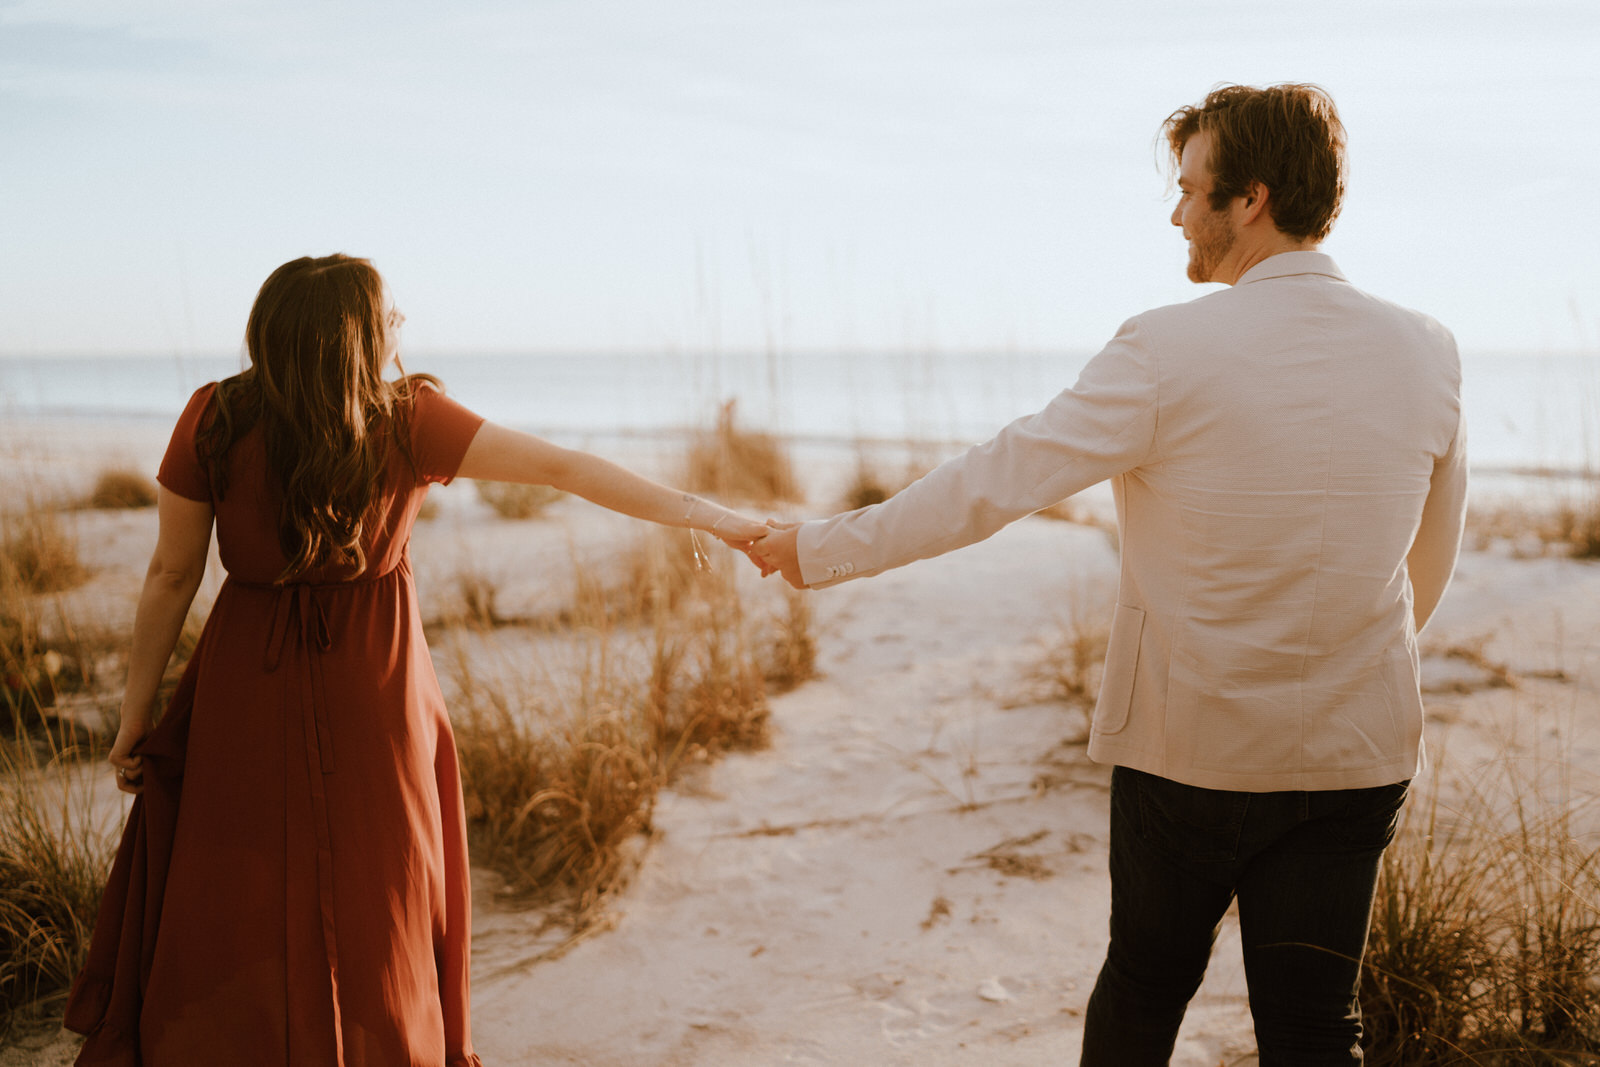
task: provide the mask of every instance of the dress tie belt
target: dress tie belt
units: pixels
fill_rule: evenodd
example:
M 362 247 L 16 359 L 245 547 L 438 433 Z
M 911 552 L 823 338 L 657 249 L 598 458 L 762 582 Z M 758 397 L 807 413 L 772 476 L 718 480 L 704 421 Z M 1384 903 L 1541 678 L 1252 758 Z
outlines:
M 309 584 L 278 586 L 264 667 L 267 672 L 275 672 L 279 665 L 288 630 L 288 618 L 291 609 L 298 611 L 303 640 L 310 636 L 318 651 L 326 652 L 333 647 L 325 610 Z M 308 619 L 314 627 L 314 636 L 307 626 Z
M 308 769 L 312 776 L 313 792 L 320 792 L 320 775 L 333 772 L 333 748 L 322 681 L 320 654 L 328 652 L 333 643 L 325 609 L 313 585 L 298 584 L 280 586 L 276 594 L 264 665 L 266 673 L 275 673 L 281 664 L 290 629 L 297 629 L 299 662 L 303 668 L 296 679 L 300 707 L 306 720 L 308 751 L 314 750 L 313 765 Z M 290 626 L 297 621 L 298 627 Z

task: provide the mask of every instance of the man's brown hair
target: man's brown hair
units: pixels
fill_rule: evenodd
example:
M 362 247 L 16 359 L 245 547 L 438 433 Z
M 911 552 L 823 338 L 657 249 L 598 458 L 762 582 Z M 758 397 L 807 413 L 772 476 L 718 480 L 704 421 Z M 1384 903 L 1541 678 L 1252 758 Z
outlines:
M 1214 179 L 1209 201 L 1213 210 L 1223 210 L 1235 197 L 1246 195 L 1252 182 L 1259 182 L 1269 190 L 1268 207 L 1275 226 L 1286 234 L 1315 242 L 1324 240 L 1339 212 L 1344 193 L 1345 132 L 1331 97 L 1317 85 L 1291 83 L 1260 88 L 1227 84 L 1211 91 L 1201 105 L 1178 108 L 1162 124 L 1175 168 L 1181 161 L 1184 146 L 1195 133 L 1206 132 L 1210 141 L 1209 166 Z

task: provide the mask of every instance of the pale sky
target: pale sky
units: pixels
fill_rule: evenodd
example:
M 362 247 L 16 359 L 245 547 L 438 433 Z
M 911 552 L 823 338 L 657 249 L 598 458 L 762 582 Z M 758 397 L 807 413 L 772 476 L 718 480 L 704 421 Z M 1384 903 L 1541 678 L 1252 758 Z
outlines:
M 1221 82 L 1315 81 L 1332 91 L 1350 131 L 1350 193 L 1327 250 L 1357 285 L 1433 314 L 1455 331 L 1463 350 L 1592 351 L 1600 344 L 1600 223 L 1587 186 L 1600 172 L 1600 2 L 1552 0 L 1148 3 L 1065 0 L 460 0 L 429 5 L 395 0 L 0 0 L 0 353 L 236 352 L 254 291 L 277 264 L 300 255 L 341 251 L 373 258 L 408 317 L 405 342 L 412 351 L 809 348 L 1095 348 L 1139 310 L 1196 296 L 1152 141 L 1164 116 Z

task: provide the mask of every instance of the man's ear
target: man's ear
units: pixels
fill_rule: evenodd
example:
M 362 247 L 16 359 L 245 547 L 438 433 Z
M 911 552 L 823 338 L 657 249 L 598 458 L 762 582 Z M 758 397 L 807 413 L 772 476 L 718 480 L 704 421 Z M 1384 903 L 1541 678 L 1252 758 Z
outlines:
M 1260 181 L 1252 181 L 1244 195 L 1236 198 L 1235 202 L 1239 207 L 1240 214 L 1239 221 L 1241 225 L 1249 225 L 1267 211 L 1266 218 L 1271 222 L 1271 216 L 1267 209 L 1267 205 L 1270 198 L 1270 190 Z

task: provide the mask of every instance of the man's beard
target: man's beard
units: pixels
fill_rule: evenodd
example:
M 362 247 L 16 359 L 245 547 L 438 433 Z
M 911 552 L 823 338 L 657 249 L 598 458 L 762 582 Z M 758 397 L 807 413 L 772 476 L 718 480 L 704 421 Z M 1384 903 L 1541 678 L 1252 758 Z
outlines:
M 1198 225 L 1191 230 L 1190 247 L 1187 275 L 1191 281 L 1199 283 L 1212 281 L 1217 268 L 1231 250 L 1238 234 L 1230 225 L 1230 221 L 1225 212 L 1212 211 L 1203 215 Z

